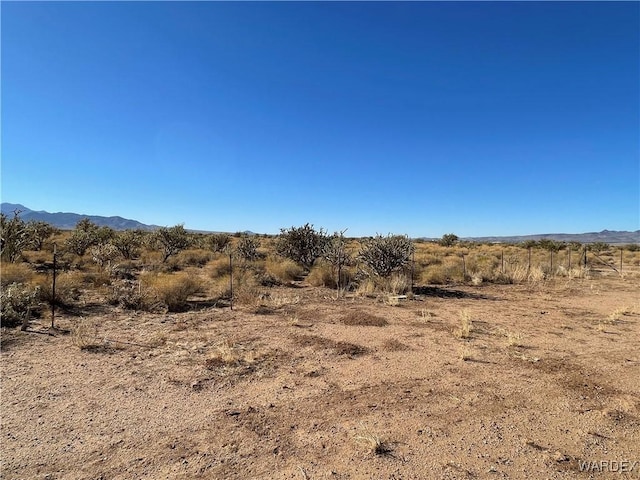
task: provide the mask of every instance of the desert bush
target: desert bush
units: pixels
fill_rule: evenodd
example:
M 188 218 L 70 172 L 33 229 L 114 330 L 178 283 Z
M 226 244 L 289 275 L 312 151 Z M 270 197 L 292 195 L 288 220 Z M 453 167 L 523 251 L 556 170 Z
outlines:
M 249 237 L 245 236 L 240 239 L 236 247 L 236 254 L 241 260 L 248 261 L 254 261 L 261 257 L 260 256 L 258 249 L 260 245 L 259 240 Z
M 175 255 L 181 251 L 189 247 L 190 243 L 190 239 L 188 234 L 183 225 L 176 225 L 172 227 L 162 227 L 155 231 L 152 237 L 151 242 L 161 250 L 162 254 L 162 262 L 164 263 L 168 260 L 170 256 Z
M 442 246 L 446 247 L 450 247 L 454 245 L 458 242 L 459 238 L 458 236 L 452 233 L 450 233 L 442 236 L 438 243 Z
M 46 222 L 33 220 L 26 223 L 25 227 L 28 240 L 29 248 L 38 251 L 42 249 L 44 242 L 52 236 L 59 230 Z
M 332 266 L 332 272 L 334 280 L 333 283 L 338 289 L 343 288 L 348 284 L 351 279 L 349 273 L 345 268 L 353 264 L 353 259 L 347 250 L 347 243 L 343 232 L 336 232 L 327 240 L 322 256 L 323 260 Z M 324 282 L 325 285 L 330 285 L 332 282 Z
M 358 259 L 365 265 L 365 272 L 370 275 L 374 275 L 385 278 L 407 266 L 409 264 L 413 250 L 413 244 L 409 238 L 405 236 L 395 235 L 389 235 L 385 237 L 379 235 L 366 241 L 359 252 Z
M 213 253 L 217 253 L 225 251 L 225 249 L 229 247 L 231 242 L 231 236 L 225 233 L 218 233 L 206 236 L 206 245 Z
M 130 310 L 149 310 L 152 303 L 149 295 L 146 290 L 142 291 L 140 283 L 135 281 L 127 280 L 121 280 L 112 284 L 107 297 L 108 303 Z
M 188 272 L 180 272 L 172 274 L 154 273 L 143 275 L 142 280 L 142 286 L 149 289 L 149 293 L 158 301 L 165 305 L 168 311 L 175 312 L 185 310 L 188 304 L 187 301 L 189 297 L 202 291 L 202 285 L 193 275 Z
M 610 249 L 612 247 L 608 244 L 603 242 L 593 242 L 595 243 L 591 243 L 588 247 L 589 251 L 596 252 L 594 253 L 599 254 L 606 251 Z
M 209 251 L 201 249 L 190 249 L 182 251 L 175 256 L 177 264 L 185 266 L 198 267 L 202 267 L 210 261 L 212 257 L 212 253 Z
M 100 227 L 92 222 L 88 218 L 84 218 L 77 223 L 75 229 L 65 242 L 65 246 L 67 250 L 79 256 L 83 256 L 90 247 L 110 242 L 115 234 L 114 230 L 106 226 Z
M 20 211 L 16 211 L 11 219 L 7 218 L 6 214 L 0 213 L 0 235 L 2 239 L 0 246 L 0 258 L 5 261 L 14 262 L 20 258 L 23 250 L 27 248 L 29 241 L 25 223 L 19 216 Z
M 143 242 L 144 236 L 143 232 L 136 230 L 125 230 L 115 234 L 112 240 L 112 243 L 124 259 L 130 260 L 138 256 Z
M 112 266 L 112 262 L 118 257 L 120 253 L 116 247 L 110 243 L 99 243 L 101 244 L 94 245 L 89 248 L 89 253 L 93 261 L 101 268 L 106 270 L 110 270 Z
M 39 292 L 39 288 L 19 283 L 12 283 L 0 290 L 0 316 L 2 327 L 13 327 L 21 324 L 30 311 L 37 309 L 39 304 L 38 300 Z
M 308 223 L 300 227 L 292 227 L 289 229 L 281 229 L 281 233 L 276 242 L 276 251 L 278 255 L 292 260 L 303 266 L 306 270 L 310 270 L 316 260 L 321 256 L 325 249 L 328 239 L 326 233 L 323 229 L 316 231 L 313 226 Z
M 13 283 L 20 283 L 25 284 L 30 282 L 34 277 L 34 272 L 27 263 L 12 263 L 2 262 L 0 266 L 0 282 L 3 288 L 4 287 Z

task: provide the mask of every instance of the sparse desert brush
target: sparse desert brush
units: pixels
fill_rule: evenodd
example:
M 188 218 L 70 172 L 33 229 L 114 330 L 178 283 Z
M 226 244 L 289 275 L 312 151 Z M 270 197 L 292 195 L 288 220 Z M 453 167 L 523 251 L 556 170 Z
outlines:
M 85 277 L 83 272 L 75 270 L 76 271 L 62 272 L 56 276 L 56 296 L 55 301 L 56 305 L 64 307 L 69 307 L 79 300 L 85 286 Z M 53 293 L 52 276 L 39 274 L 35 278 L 33 283 L 39 287 L 39 298 L 42 302 L 51 303 L 53 300 Z
M 612 324 L 622 319 L 623 316 L 628 316 L 640 313 L 640 304 L 635 305 L 627 306 L 616 308 L 607 318 L 606 322 Z
M 229 261 L 229 257 L 226 255 L 221 255 L 214 259 L 209 262 L 204 269 L 207 273 L 209 277 L 213 279 L 217 279 L 223 277 L 228 277 L 230 273 L 231 269 Z
M 445 258 L 441 264 L 431 265 L 423 269 L 420 279 L 421 283 L 426 284 L 430 284 L 441 285 L 449 283 L 463 281 L 464 278 L 461 258 L 449 256 Z
M 336 288 L 337 283 L 336 280 L 336 275 L 334 274 L 332 266 L 323 262 L 317 262 L 312 268 L 306 279 L 309 284 L 318 287 L 322 286 L 325 287 Z
M 424 320 L 427 320 L 436 316 L 437 315 L 433 312 L 426 309 L 421 309 L 418 313 L 417 311 L 418 316 Z
M 162 262 L 162 255 L 159 251 L 151 249 L 146 249 L 140 254 L 140 259 L 143 265 L 147 267 L 152 267 Z
M 411 290 L 411 280 L 410 276 L 400 273 L 395 273 L 389 278 L 385 280 L 384 285 L 385 291 L 390 293 L 394 295 L 405 294 Z
M 184 267 L 202 267 L 208 263 L 212 259 L 213 255 L 211 251 L 206 250 L 202 249 L 188 249 L 178 253 L 175 258 L 176 263 Z
M 82 318 L 75 324 L 72 330 L 73 332 L 73 343 L 82 350 L 91 350 L 100 347 L 103 343 L 98 337 L 98 329 L 97 322 Z
M 283 258 L 267 257 L 265 264 L 265 272 L 271 275 L 281 282 L 286 283 L 296 280 L 304 274 L 304 269 L 292 260 Z
M 534 266 L 536 267 L 531 267 L 531 268 L 527 277 L 527 281 L 531 284 L 536 284 L 541 282 L 545 280 L 545 275 L 542 267 L 538 266 Z
M 381 437 L 361 424 L 360 431 L 356 434 L 355 439 L 357 444 L 366 449 L 367 453 L 374 455 L 387 455 L 391 453 L 391 449 L 388 443 L 384 441 Z
M 521 334 L 516 332 L 507 331 L 505 334 L 507 345 L 507 346 L 512 347 L 521 347 L 523 346 L 523 342 L 524 336 Z
M 224 339 L 214 347 L 213 351 L 208 357 L 205 362 L 205 367 L 212 370 L 224 367 L 231 367 L 239 365 L 245 365 L 255 363 L 257 359 L 256 352 L 245 347 L 228 339 Z
M 142 289 L 140 282 L 128 280 L 120 280 L 113 283 L 110 287 L 107 296 L 108 303 L 115 305 L 128 310 L 153 310 L 154 299 L 150 292 L 147 288 Z
M 460 346 L 459 351 L 459 356 L 462 361 L 468 361 L 472 359 L 472 354 L 470 349 L 468 345 L 465 344 Z
M 149 289 L 153 296 L 167 307 L 168 311 L 183 311 L 187 306 L 187 298 L 201 292 L 203 288 L 201 281 L 192 274 L 188 272 L 179 272 L 170 274 L 162 273 L 150 273 L 144 274 L 141 278 L 142 286 Z
M 375 292 L 377 291 L 377 287 L 376 283 L 373 278 L 366 278 L 361 280 L 357 283 L 356 294 L 363 296 L 372 297 L 370 296 L 375 296 Z
M 460 326 L 454 330 L 454 334 L 457 338 L 464 339 L 468 339 L 473 331 L 473 324 L 470 312 L 466 309 L 464 309 L 459 312 Z
M 42 264 L 46 262 L 52 261 L 53 255 L 51 251 L 45 250 L 41 250 L 37 251 L 22 251 L 22 258 L 27 262 L 34 264 Z
M 33 280 L 35 273 L 26 263 L 13 263 L 2 261 L 0 265 L 0 278 L 2 287 L 14 283 L 19 283 L 26 284 Z
M 38 287 L 17 283 L 13 283 L 0 288 L 0 318 L 2 323 L 2 327 L 11 327 L 19 325 L 25 320 L 30 313 L 37 309 L 39 305 L 38 298 L 39 291 Z

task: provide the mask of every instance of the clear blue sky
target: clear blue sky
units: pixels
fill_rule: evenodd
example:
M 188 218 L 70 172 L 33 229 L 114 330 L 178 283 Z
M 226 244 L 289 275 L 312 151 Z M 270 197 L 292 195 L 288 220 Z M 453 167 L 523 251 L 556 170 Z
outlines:
M 183 224 L 192 229 L 277 233 L 280 228 L 309 222 L 332 231 L 347 228 L 350 236 L 393 233 L 437 237 L 449 232 L 469 236 L 640 229 L 640 185 L 640 2 L 574 2 L 240 3 L 194 2 L 1 2 L 2 201 L 23 204 L 32 209 L 121 216 L 159 225 Z

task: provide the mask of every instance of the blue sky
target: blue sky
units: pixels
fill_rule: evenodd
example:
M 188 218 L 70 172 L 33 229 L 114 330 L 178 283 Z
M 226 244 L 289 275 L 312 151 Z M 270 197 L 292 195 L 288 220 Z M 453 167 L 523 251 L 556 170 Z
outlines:
M 121 216 L 159 225 L 183 224 L 192 229 L 277 233 L 280 228 L 309 222 L 332 231 L 346 229 L 352 236 L 393 233 L 437 237 L 449 232 L 469 236 L 640 229 L 640 212 L 640 2 L 331 2 L 231 3 L 223 2 L 1 2 L 2 201 L 23 204 L 32 209 Z

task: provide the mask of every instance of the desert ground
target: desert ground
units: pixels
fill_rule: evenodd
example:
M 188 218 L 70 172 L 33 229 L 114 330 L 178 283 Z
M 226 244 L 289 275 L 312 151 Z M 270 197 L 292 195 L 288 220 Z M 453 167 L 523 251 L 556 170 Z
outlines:
M 311 286 L 302 281 L 274 288 L 257 305 L 207 306 L 182 313 L 139 313 L 85 299 L 81 313 L 59 313 L 54 332 L 47 317 L 32 320 L 29 331 L 5 330 L 2 336 L 2 479 L 165 479 L 218 478 L 293 479 L 640 478 L 640 434 L 640 305 L 638 276 L 621 277 L 611 273 L 579 279 L 559 278 L 532 284 L 424 286 L 408 298 L 354 295 L 338 298 L 335 290 Z

